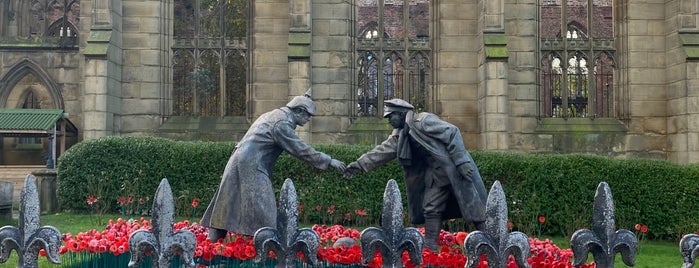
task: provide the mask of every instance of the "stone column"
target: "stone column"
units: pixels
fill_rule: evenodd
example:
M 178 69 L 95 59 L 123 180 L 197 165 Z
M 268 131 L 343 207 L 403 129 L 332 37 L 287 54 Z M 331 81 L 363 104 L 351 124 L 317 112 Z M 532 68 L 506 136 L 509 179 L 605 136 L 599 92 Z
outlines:
M 479 95 L 481 130 L 481 149 L 490 150 L 507 150 L 509 146 L 508 126 L 509 122 L 509 113 L 508 82 L 507 78 L 508 68 L 508 57 L 507 42 L 504 31 L 504 5 L 502 0 L 484 1 L 479 4 L 484 5 L 483 21 L 483 47 L 485 59 L 481 67 L 480 88 Z
M 13 199 L 14 187 L 12 182 L 6 181 L 0 181 L 0 219 L 12 219 L 13 205 Z
M 108 63 L 106 59 L 97 57 L 91 57 L 94 55 L 86 55 L 85 74 L 85 79 L 83 95 L 83 135 L 84 139 L 92 139 L 106 136 L 112 134 L 107 125 L 112 123 L 112 118 L 107 109 L 108 93 L 107 83 L 108 79 L 107 75 Z M 104 54 L 109 44 L 89 44 L 88 48 L 104 47 Z M 103 36 L 108 40 L 109 36 Z
M 85 58 L 82 111 L 83 129 L 83 139 L 93 139 L 114 134 L 116 121 L 120 113 L 120 95 L 122 91 L 121 87 L 121 46 L 121 23 L 116 23 L 112 20 L 121 20 L 122 1 L 112 1 L 100 0 L 95 2 L 92 8 L 93 14 L 89 17 L 90 33 L 80 36 L 86 36 L 86 44 L 82 51 Z
M 289 99 L 303 94 L 312 86 L 311 77 L 311 41 L 312 37 L 311 2 L 310 0 L 291 0 L 289 3 L 289 15 L 290 23 L 288 48 L 289 74 Z M 312 125 L 312 121 L 302 127 L 296 129 L 298 136 L 307 142 L 311 142 Z
M 479 5 L 483 5 L 482 22 L 483 52 L 484 60 L 480 67 L 479 105 L 481 140 L 481 149 L 488 150 L 507 150 L 509 146 L 508 126 L 509 122 L 509 105 L 507 76 L 508 70 L 508 52 L 504 29 L 504 4 L 502 0 L 494 0 L 492 1 L 480 1 Z

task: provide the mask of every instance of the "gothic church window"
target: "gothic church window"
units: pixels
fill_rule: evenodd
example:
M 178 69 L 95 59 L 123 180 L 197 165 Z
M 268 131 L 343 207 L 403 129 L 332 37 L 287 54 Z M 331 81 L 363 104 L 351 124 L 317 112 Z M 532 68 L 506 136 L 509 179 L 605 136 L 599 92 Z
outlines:
M 29 0 L 25 1 L 9 0 L 0 2 L 0 36 L 27 37 L 62 37 L 59 39 L 62 45 L 76 45 L 79 32 L 80 10 L 80 0 Z
M 33 90 L 29 87 L 23 95 L 21 104 L 19 108 L 26 109 L 41 109 L 39 101 Z M 37 137 L 19 137 L 18 140 L 18 144 L 41 144 L 41 139 Z
M 247 34 L 248 0 L 176 0 L 174 10 L 174 44 L 172 48 L 173 54 L 172 115 L 179 116 L 236 116 L 245 115 L 247 76 Z
M 431 71 L 430 66 L 430 34 L 429 30 L 430 12 L 430 0 L 355 0 L 357 17 L 356 34 L 357 60 L 356 85 L 356 105 L 354 115 L 359 116 L 374 116 L 381 115 L 383 100 L 394 98 L 401 98 L 413 104 L 417 110 L 425 110 Z
M 608 117 L 613 116 L 613 109 L 612 97 L 614 86 L 614 68 L 615 70 L 613 40 L 614 36 L 612 0 L 541 0 L 540 5 L 540 22 L 539 29 L 541 40 L 541 67 L 540 71 L 541 85 L 541 117 Z

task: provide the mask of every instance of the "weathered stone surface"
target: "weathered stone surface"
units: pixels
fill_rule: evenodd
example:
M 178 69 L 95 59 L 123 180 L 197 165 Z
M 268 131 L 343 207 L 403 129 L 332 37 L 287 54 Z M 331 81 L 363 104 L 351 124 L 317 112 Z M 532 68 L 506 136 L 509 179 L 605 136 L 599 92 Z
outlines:
M 694 267 L 696 260 L 697 256 L 699 256 L 699 235 L 695 234 L 688 234 L 683 236 L 680 242 L 680 251 L 682 255 L 683 259 L 683 268 L 689 268 Z
M 605 268 L 614 267 L 614 260 L 616 253 L 621 253 L 622 259 L 626 265 L 631 266 L 635 265 L 635 256 L 638 246 L 638 242 L 635 234 L 628 230 L 615 230 L 616 226 L 615 221 L 614 206 L 610 188 L 606 182 L 601 182 L 598 186 L 594 199 L 592 229 L 581 229 L 575 232 L 571 238 L 571 249 L 573 250 L 574 258 L 573 265 L 578 266 L 586 263 L 588 254 L 592 254 L 596 267 Z
M 30 174 L 26 176 L 25 183 L 20 196 L 19 227 L 11 226 L 5 226 L 0 228 L 0 263 L 5 263 L 13 250 L 18 253 L 19 258 L 17 267 L 32 268 L 38 268 L 38 259 L 40 250 L 45 250 L 47 259 L 52 263 L 56 264 L 60 264 L 58 252 L 62 242 L 60 232 L 54 226 L 49 226 L 39 227 L 40 215 L 39 198 L 34 176 Z
M 304 255 L 306 262 L 314 265 L 318 265 L 317 252 L 319 247 L 320 239 L 317 233 L 313 230 L 309 228 L 298 229 L 298 202 L 295 188 L 291 179 L 286 178 L 281 190 L 279 204 L 277 208 L 277 229 L 269 227 L 264 227 L 257 230 L 253 237 L 253 242 L 257 253 L 254 260 L 257 264 L 270 259 L 269 252 L 273 251 L 277 257 L 277 263 L 276 267 L 280 268 L 287 267 L 296 267 L 295 262 L 296 256 L 299 251 Z
M 403 207 L 400 191 L 395 180 L 392 179 L 388 181 L 384 194 L 381 223 L 382 223 L 382 228 L 370 227 L 363 230 L 360 235 L 360 241 L 362 249 L 362 262 L 366 264 L 372 260 L 375 252 L 379 251 L 382 257 L 383 267 L 402 267 L 402 257 L 403 251 L 408 251 L 411 262 L 417 265 L 422 264 L 423 235 L 414 227 L 403 228 Z
M 485 254 L 487 257 L 489 267 L 507 267 L 509 256 L 513 255 L 515 261 L 519 267 L 530 267 L 527 258 L 530 251 L 530 247 L 527 235 L 520 232 L 508 232 L 507 221 L 508 223 L 508 210 L 504 192 L 499 181 L 495 181 L 488 196 L 486 207 L 486 231 L 472 231 L 466 238 L 464 245 L 464 250 L 467 256 L 479 256 Z M 478 267 L 480 258 L 469 258 L 465 267 Z
M 183 229 L 173 233 L 174 215 L 175 215 L 174 202 L 171 189 L 167 179 L 163 179 L 156 191 L 152 211 L 152 226 L 151 230 L 140 229 L 132 233 L 129 238 L 129 248 L 131 252 L 131 259 L 128 265 L 130 267 L 138 267 L 149 252 L 152 257 L 152 267 L 169 268 L 174 257 L 179 256 L 181 257 L 185 266 L 194 267 L 194 251 L 196 247 L 196 239 L 194 235 L 191 231 Z

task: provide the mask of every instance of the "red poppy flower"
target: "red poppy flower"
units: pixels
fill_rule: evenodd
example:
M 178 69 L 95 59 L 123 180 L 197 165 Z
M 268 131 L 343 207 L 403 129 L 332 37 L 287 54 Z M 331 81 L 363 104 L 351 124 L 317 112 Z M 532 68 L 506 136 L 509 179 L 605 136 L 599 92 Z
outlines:
M 367 212 L 366 214 L 366 210 L 362 209 L 356 209 L 355 211 L 355 215 L 356 214 L 359 216 L 366 216 Z
M 648 231 L 648 227 L 646 225 L 642 225 L 640 228 L 640 230 L 642 233 L 646 233 Z
M 247 258 L 251 258 L 255 257 L 256 253 L 254 246 L 250 245 L 249 245 L 245 247 L 244 253 Z
M 192 201 L 191 205 L 193 206 L 191 207 L 197 207 L 199 204 L 200 199 L 198 198 L 194 198 Z
M 641 225 L 637 223 L 637 224 L 634 225 L 634 229 L 636 230 L 640 230 L 641 229 Z
M 122 196 L 118 198 L 117 203 L 121 206 L 125 205 L 127 202 L 127 198 L 124 196 Z
M 459 246 L 463 246 L 466 238 L 468 235 L 468 233 L 464 232 L 457 232 L 456 235 L 456 242 Z
M 540 223 L 544 223 L 546 220 L 545 216 L 539 216 L 538 220 Z
M 89 195 L 86 200 L 86 203 L 91 206 L 97 202 L 99 198 L 94 196 L 95 195 Z
M 507 223 L 507 227 L 508 229 L 512 229 L 514 227 L 514 223 L 512 221 L 508 221 Z
M 203 252 L 202 257 L 205 261 L 209 261 L 213 260 L 214 256 L 213 252 L 207 250 Z

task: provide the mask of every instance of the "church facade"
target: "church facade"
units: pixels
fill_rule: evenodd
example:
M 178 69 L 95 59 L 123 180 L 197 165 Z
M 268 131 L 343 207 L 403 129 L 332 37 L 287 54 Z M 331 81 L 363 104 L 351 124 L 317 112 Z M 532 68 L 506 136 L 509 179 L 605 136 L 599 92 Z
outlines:
M 560 153 L 576 152 L 618 157 L 645 157 L 681 163 L 699 163 L 699 3 L 690 0 L 650 1 L 591 0 L 269 0 L 0 0 L 0 109 L 60 109 L 77 130 L 76 141 L 112 135 L 151 135 L 183 140 L 239 140 L 253 121 L 264 112 L 284 106 L 290 99 L 310 89 L 319 110 L 310 123 L 296 130 L 309 143 L 377 144 L 385 139 L 391 128 L 382 117 L 382 100 L 398 97 L 412 103 L 418 111 L 433 112 L 461 129 L 468 150 L 485 150 Z M 20 130 L 1 137 L 0 165 L 33 164 L 47 151 L 47 137 L 24 137 Z

